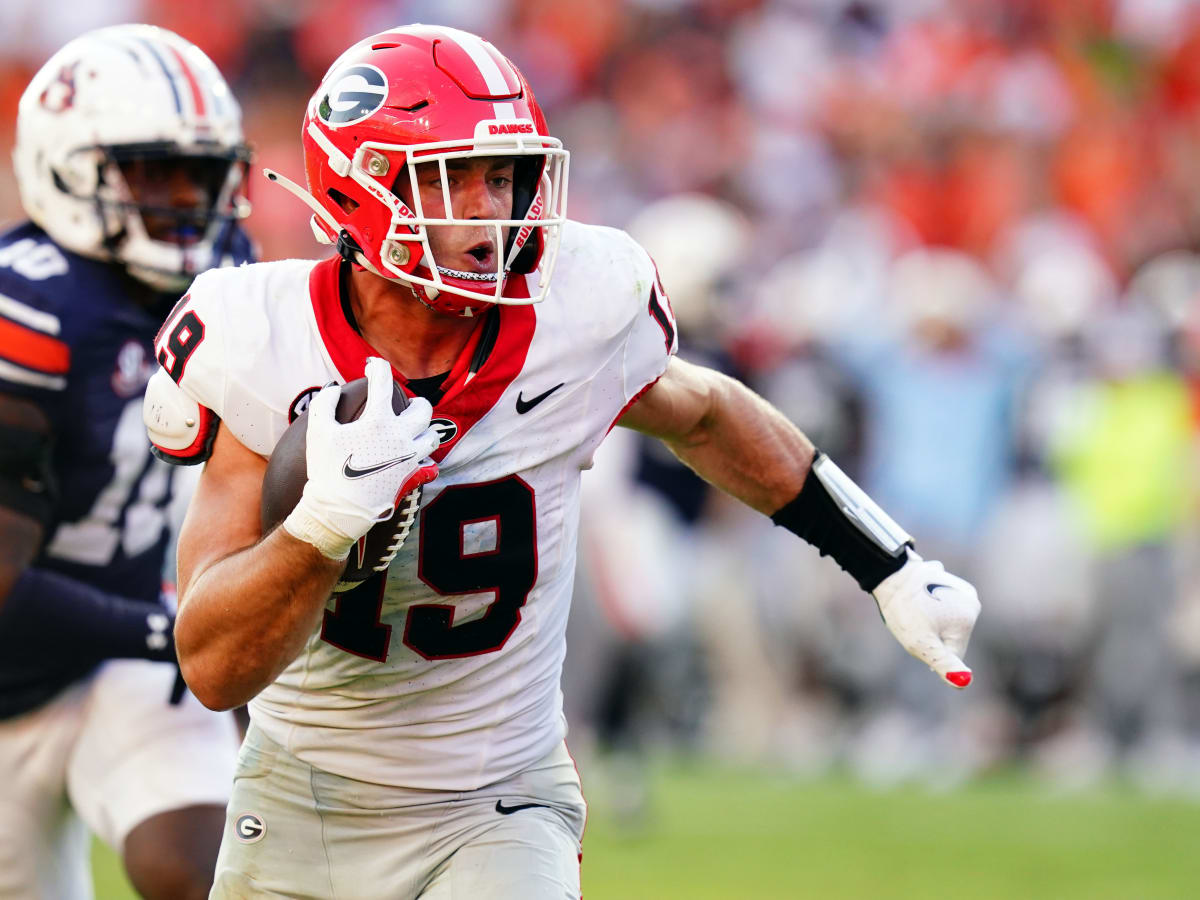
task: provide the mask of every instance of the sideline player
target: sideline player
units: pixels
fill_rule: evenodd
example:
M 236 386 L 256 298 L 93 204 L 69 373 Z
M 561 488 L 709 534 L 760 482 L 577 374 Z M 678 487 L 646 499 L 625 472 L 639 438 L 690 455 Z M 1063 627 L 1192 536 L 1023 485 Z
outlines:
M 228 714 L 213 714 L 178 686 L 171 611 L 160 599 L 174 468 L 152 457 L 142 421 L 142 395 L 155 368 L 152 341 L 170 304 L 196 273 L 218 263 L 248 260 L 250 243 L 233 221 L 246 210 L 241 194 L 247 159 L 237 105 L 216 68 L 198 48 L 169 32 L 147 26 L 118 26 L 91 32 L 67 44 L 36 74 L 19 102 L 14 164 L 23 205 L 31 220 L 0 237 L 0 769 L 6 782 L 0 806 L 0 897 L 91 897 L 88 828 L 120 853 L 133 886 L 146 898 L 203 898 L 209 890 L 236 753 L 236 730 Z
M 979 609 L 974 589 L 909 550 L 910 538 L 777 411 L 729 377 L 674 359 L 676 325 L 650 258 L 622 232 L 565 220 L 567 159 L 518 70 L 489 43 L 448 27 L 411 26 L 371 36 L 336 60 L 311 100 L 301 129 L 309 191 L 268 172 L 310 205 L 315 230 L 341 252 L 325 262 L 292 260 L 208 273 L 198 278 L 162 329 L 158 372 L 146 393 L 151 436 L 167 452 L 216 439 L 180 536 L 181 607 L 176 633 L 184 675 L 203 703 L 220 710 L 249 702 L 252 722 L 241 752 L 213 896 L 289 896 L 550 898 L 580 895 L 578 860 L 585 808 L 565 740 L 559 685 L 576 551 L 580 473 L 615 422 L 658 436 L 701 475 L 835 557 L 875 598 L 895 637 L 952 685 L 965 687 L 971 675 L 960 658 Z M 260 533 L 259 506 L 267 455 L 303 404 L 307 403 L 307 480 L 302 499 L 280 528 Z M 420 482 L 425 484 L 419 523 L 385 573 L 333 594 L 352 544 Z M 333 418 L 338 386 L 365 372 L 370 387 L 363 417 L 340 425 Z M 399 416 L 389 409 L 393 378 L 414 398 Z

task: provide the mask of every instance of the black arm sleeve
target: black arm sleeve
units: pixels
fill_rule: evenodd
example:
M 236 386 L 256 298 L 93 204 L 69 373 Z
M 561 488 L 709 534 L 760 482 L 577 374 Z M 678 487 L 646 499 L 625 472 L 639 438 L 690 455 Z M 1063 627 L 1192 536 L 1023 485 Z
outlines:
M 0 656 L 6 665 L 28 657 L 68 659 L 74 664 L 92 663 L 111 658 L 135 658 L 174 662 L 173 616 L 160 604 L 111 595 L 64 575 L 30 567 L 19 576 L 0 608 Z

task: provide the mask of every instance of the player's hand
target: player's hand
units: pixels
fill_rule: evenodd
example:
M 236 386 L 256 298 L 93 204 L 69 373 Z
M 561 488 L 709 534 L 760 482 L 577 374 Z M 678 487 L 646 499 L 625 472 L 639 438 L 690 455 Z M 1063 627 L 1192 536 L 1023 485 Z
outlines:
M 975 588 L 964 580 L 945 571 L 940 562 L 924 560 L 910 549 L 908 562 L 876 587 L 873 593 L 885 623 L 897 640 L 910 654 L 924 662 L 947 683 L 961 690 L 971 684 L 972 672 L 961 660 L 981 607 Z
M 352 545 L 378 522 L 389 518 L 402 497 L 437 476 L 437 465 L 428 457 L 440 443 L 438 433 L 430 427 L 432 408 L 428 401 L 417 396 L 399 415 L 392 410 L 393 383 L 389 363 L 374 356 L 365 365 L 369 391 L 361 416 L 353 422 L 337 423 L 335 413 L 341 386 L 329 385 L 315 395 L 309 405 L 306 441 L 307 480 L 300 501 L 282 524 L 295 537 L 313 544 L 329 559 L 346 559 Z

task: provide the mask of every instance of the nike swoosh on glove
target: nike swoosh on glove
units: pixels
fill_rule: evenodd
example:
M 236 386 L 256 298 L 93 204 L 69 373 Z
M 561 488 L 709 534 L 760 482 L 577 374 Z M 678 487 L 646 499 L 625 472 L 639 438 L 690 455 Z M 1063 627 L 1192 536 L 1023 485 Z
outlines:
M 389 518 L 406 493 L 436 477 L 438 467 L 429 457 L 439 444 L 439 434 L 430 427 L 432 408 L 427 400 L 416 396 L 400 414 L 394 413 L 391 403 L 393 384 L 390 365 L 379 357 L 368 358 L 364 371 L 368 381 L 367 399 L 359 419 L 341 424 L 334 417 L 341 385 L 329 385 L 316 394 L 309 404 L 306 440 L 307 481 L 300 500 L 282 524 L 291 535 L 316 546 L 328 559 L 346 559 L 353 544 L 378 522 Z
M 878 585 L 873 592 L 885 624 L 900 644 L 912 655 L 925 663 L 946 682 L 960 690 L 971 683 L 972 671 L 961 661 L 981 607 L 975 588 L 965 580 L 945 571 L 941 562 L 925 560 L 909 548 L 906 564 Z

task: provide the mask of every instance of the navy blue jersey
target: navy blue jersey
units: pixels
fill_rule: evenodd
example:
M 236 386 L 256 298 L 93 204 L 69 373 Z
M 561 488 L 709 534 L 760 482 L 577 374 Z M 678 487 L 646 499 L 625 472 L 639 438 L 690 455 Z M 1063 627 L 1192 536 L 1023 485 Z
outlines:
M 175 297 L 148 295 L 117 265 L 85 258 L 61 249 L 37 226 L 25 223 L 0 237 L 0 391 L 34 401 L 50 419 L 54 434 L 53 466 L 59 489 L 53 520 L 35 566 L 72 577 L 109 593 L 151 602 L 159 601 L 168 536 L 167 508 L 171 499 L 174 468 L 153 457 L 140 414 L 145 384 L 155 369 L 152 341 Z M 37 665 L 0 658 L 0 718 L 38 704 L 84 673 L 69 660 L 42 659 Z M 250 243 L 240 231 L 232 245 L 236 261 L 249 259 Z M 139 303 L 130 296 L 136 291 L 144 299 Z

